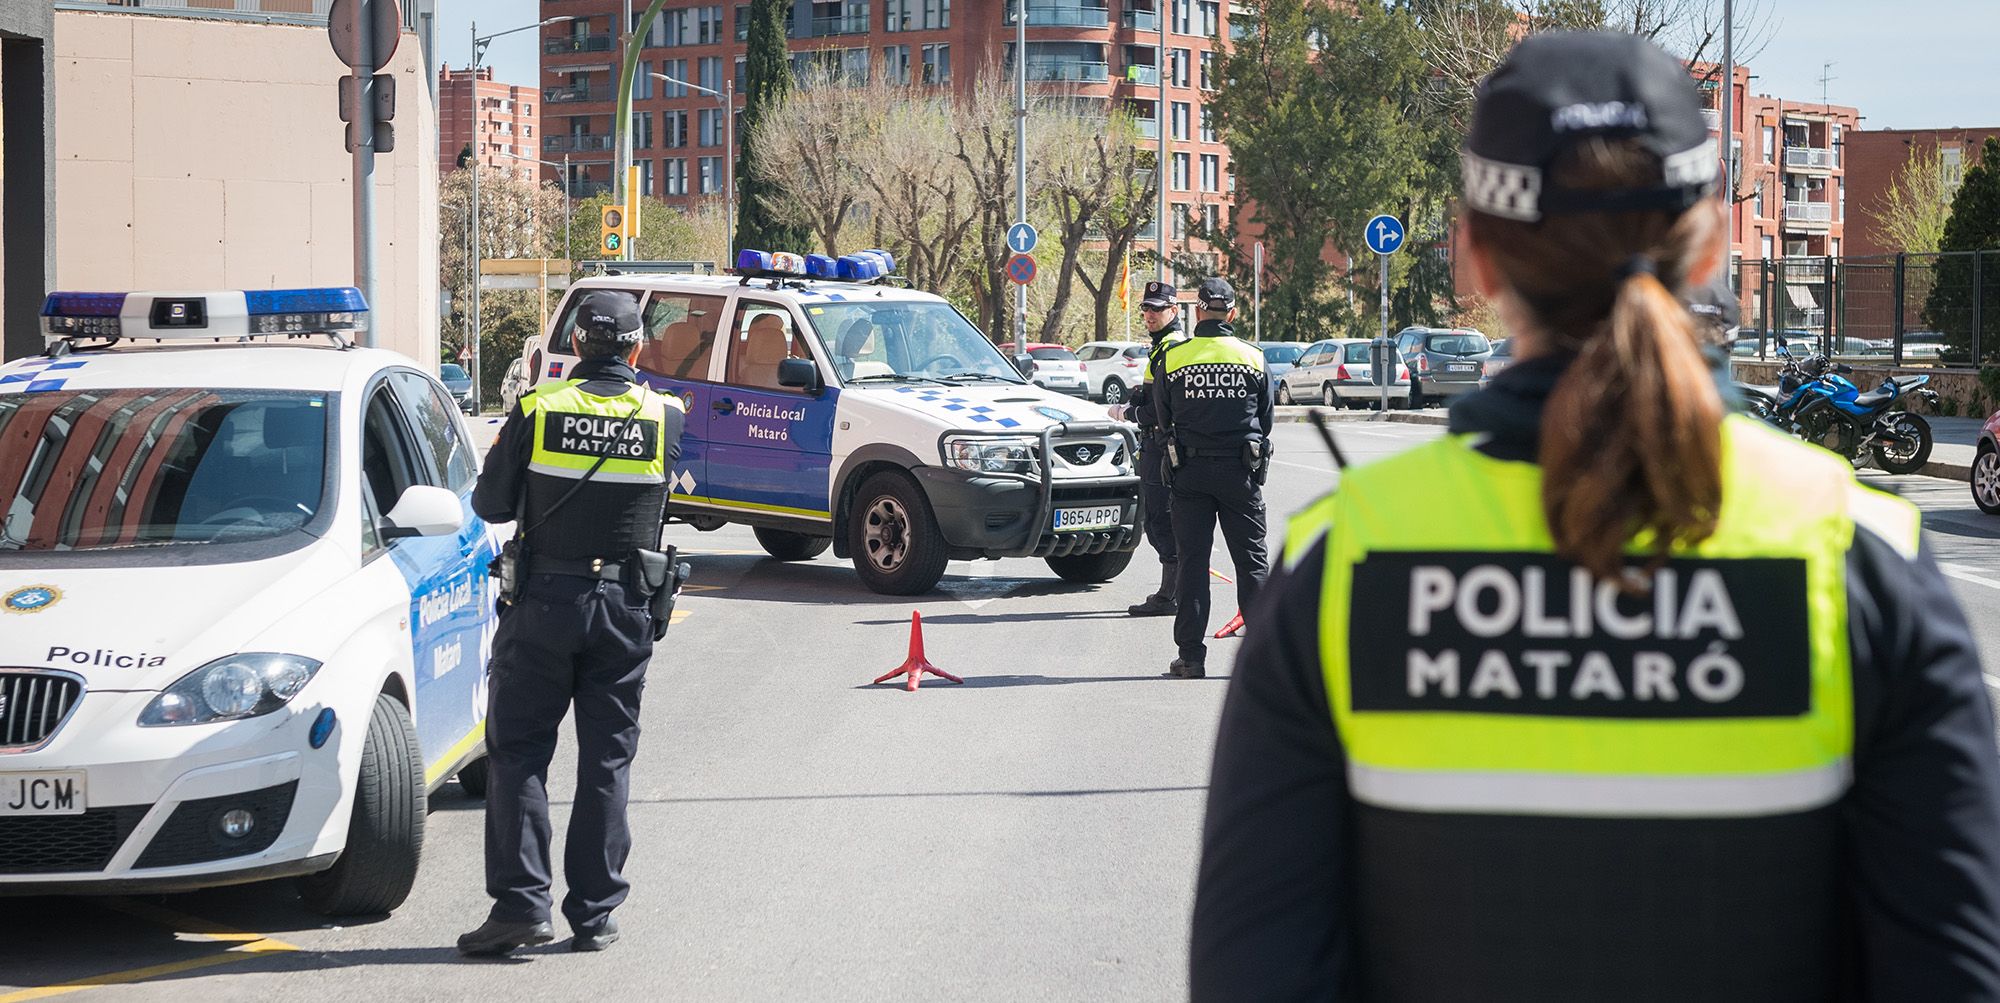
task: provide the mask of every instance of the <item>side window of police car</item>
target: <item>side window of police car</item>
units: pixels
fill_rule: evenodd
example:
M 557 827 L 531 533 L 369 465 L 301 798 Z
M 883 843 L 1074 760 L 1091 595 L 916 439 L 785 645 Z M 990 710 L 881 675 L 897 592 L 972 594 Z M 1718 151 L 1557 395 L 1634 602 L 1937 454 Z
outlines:
M 401 409 L 385 381 L 372 388 L 363 416 L 361 460 L 364 550 L 373 551 L 383 546 L 378 530 L 380 522 L 410 486 L 425 482 L 425 470 L 410 435 L 399 413 Z
M 443 485 L 459 495 L 470 489 L 478 474 L 470 443 L 466 442 L 454 417 L 455 408 L 442 396 L 442 392 L 432 381 L 418 373 L 403 371 L 394 373 L 391 378 L 405 417 L 434 462 L 435 477 L 441 477 Z
M 744 302 L 739 308 L 736 324 L 731 337 L 726 369 L 725 382 L 731 385 L 795 394 L 796 389 L 784 388 L 778 382 L 779 363 L 788 358 L 812 359 L 812 355 L 803 335 L 797 330 L 788 311 L 781 305 Z
M 724 302 L 723 297 L 657 292 L 647 301 L 643 314 L 646 336 L 637 365 L 646 372 L 677 379 L 707 381 L 710 377 L 710 363 L 722 317 Z

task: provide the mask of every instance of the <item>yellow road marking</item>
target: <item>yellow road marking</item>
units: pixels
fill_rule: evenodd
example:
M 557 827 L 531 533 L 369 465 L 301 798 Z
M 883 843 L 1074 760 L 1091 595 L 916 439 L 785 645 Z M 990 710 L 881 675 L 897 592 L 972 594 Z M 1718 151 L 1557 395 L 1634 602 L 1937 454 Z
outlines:
M 179 934 L 193 937 L 203 942 L 232 945 L 220 953 L 180 961 L 110 973 L 0 995 L 0 1003 L 43 999 L 95 988 L 136 983 L 159 977 L 254 959 L 262 954 L 299 951 L 300 947 L 259 934 L 236 930 L 158 906 L 126 899 L 110 899 L 101 903 L 106 907 L 167 928 Z

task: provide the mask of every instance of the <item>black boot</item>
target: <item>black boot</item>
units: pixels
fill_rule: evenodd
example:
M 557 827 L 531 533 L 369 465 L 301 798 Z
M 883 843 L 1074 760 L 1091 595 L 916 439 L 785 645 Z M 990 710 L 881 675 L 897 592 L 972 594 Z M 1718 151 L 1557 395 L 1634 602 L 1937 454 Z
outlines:
M 1205 665 L 1202 659 L 1190 660 L 1183 658 L 1176 658 L 1170 664 L 1167 675 L 1178 678 L 1199 679 L 1205 678 Z
M 554 939 L 550 922 L 512 922 L 490 919 L 480 927 L 460 937 L 456 945 L 461 954 L 479 957 L 503 957 L 522 947 L 548 943 Z
M 1171 616 L 1177 614 L 1177 563 L 1162 563 L 1162 580 L 1158 590 L 1141 603 L 1127 607 L 1128 616 Z

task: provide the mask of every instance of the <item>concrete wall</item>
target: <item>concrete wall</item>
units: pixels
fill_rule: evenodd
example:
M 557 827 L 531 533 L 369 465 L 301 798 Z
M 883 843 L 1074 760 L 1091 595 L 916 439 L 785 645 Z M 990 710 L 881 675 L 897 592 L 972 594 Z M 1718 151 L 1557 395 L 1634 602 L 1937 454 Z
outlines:
M 55 268 L 52 102 L 53 54 L 51 8 L 45 3 L 0 3 L 0 184 L 0 358 L 17 358 L 41 351 L 39 306 Z
M 55 284 L 68 290 L 249 289 L 353 284 L 351 162 L 337 112 L 337 82 L 347 71 L 331 52 L 325 28 L 151 15 L 58 11 L 55 18 L 57 227 L 65 238 L 58 247 Z M 375 344 L 411 355 L 429 369 L 437 363 L 438 264 L 436 124 L 418 40 L 407 33 L 385 72 L 397 76 L 396 150 L 376 158 L 378 263 Z

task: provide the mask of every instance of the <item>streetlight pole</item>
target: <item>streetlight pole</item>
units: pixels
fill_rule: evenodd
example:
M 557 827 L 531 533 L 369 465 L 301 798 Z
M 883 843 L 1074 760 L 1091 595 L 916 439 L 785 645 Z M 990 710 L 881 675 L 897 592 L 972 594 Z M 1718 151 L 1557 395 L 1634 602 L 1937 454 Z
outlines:
M 545 19 L 537 23 L 482 36 L 478 32 L 475 20 L 471 25 L 472 46 L 468 69 L 469 102 L 473 118 L 472 154 L 468 166 L 471 172 L 471 246 L 470 255 L 472 316 L 469 341 L 472 373 L 472 401 L 475 414 L 481 413 L 482 382 L 480 368 L 481 321 L 479 219 L 479 182 L 483 140 L 483 121 L 480 104 L 478 68 L 485 46 L 498 37 L 574 20 L 574 16 L 565 15 Z
M 1015 111 L 1016 123 L 1016 154 L 1017 220 L 1025 225 L 1028 219 L 1028 201 L 1026 175 L 1026 133 L 1027 115 L 1026 92 L 1026 44 L 1027 0 L 1015 0 L 1016 32 L 1016 45 L 1015 49 L 1017 102 Z M 1015 354 L 1026 354 L 1026 304 L 1027 292 L 1025 283 L 1016 283 Z
M 725 195 L 726 199 L 724 268 L 731 267 L 734 249 L 733 225 L 736 213 L 736 187 L 734 183 L 734 111 L 733 80 L 725 81 L 725 90 L 720 92 L 708 87 L 682 80 L 667 74 L 655 72 L 651 77 L 714 97 L 720 103 L 722 111 L 721 123 L 725 140 Z
M 1159 79 L 1159 96 L 1156 117 L 1158 125 L 1159 147 L 1156 169 L 1159 178 L 1156 229 L 1157 280 L 1163 283 L 1169 281 L 1167 260 L 1168 188 L 1171 179 L 1170 166 L 1169 133 L 1170 125 L 1168 24 L 1170 7 L 1169 0 L 1155 0 L 1159 39 L 1156 61 Z

